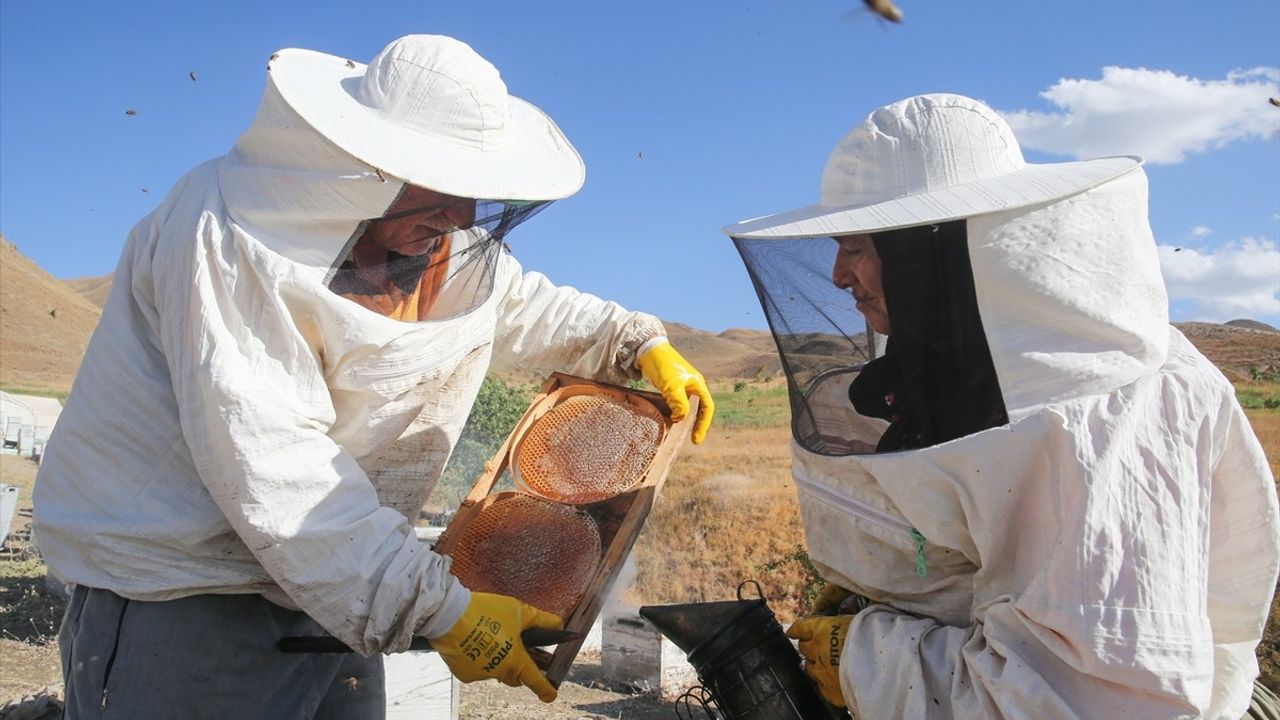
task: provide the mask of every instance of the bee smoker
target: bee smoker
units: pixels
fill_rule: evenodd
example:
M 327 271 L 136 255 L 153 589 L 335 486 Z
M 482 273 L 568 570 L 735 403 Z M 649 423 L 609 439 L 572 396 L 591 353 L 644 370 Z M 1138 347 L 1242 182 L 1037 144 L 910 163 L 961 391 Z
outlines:
M 801 666 L 801 658 L 768 606 L 758 583 L 748 580 L 737 587 L 737 601 L 725 601 L 640 607 L 639 613 L 686 653 L 702 684 L 685 693 L 677 702 L 677 716 L 683 720 L 694 720 L 692 713 L 699 707 L 712 720 L 848 720 L 849 714 L 826 703 Z M 754 585 L 758 598 L 743 598 L 743 590 L 748 584 Z

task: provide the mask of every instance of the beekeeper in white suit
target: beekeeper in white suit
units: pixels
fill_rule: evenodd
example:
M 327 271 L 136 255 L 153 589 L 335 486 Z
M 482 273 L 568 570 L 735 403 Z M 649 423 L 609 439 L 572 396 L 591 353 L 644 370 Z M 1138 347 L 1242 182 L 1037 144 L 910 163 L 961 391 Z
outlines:
M 1255 656 L 1280 564 L 1275 486 L 1262 451 L 1228 381 L 1167 320 L 1167 298 L 1147 217 L 1147 182 L 1138 158 L 1116 157 L 1060 164 L 1027 165 L 1007 124 L 985 105 L 956 95 L 924 95 L 879 108 L 840 142 L 826 163 L 820 204 L 727 227 L 756 282 L 789 373 L 794 415 L 793 467 L 811 558 L 838 591 L 825 593 L 827 614 L 802 619 L 789 628 L 826 698 L 865 719 L 1241 718 L 1258 671 Z
M 566 372 L 620 383 L 643 374 L 660 389 L 678 418 L 689 411 L 688 393 L 702 400 L 694 441 L 705 436 L 713 408 L 704 380 L 667 342 L 660 321 L 523 271 L 503 246 L 504 235 L 549 202 L 575 193 L 584 181 L 584 164 L 559 128 L 537 108 L 509 94 L 496 69 L 461 42 L 440 36 L 408 36 L 391 43 L 367 65 L 307 50 L 283 50 L 270 58 L 265 96 L 252 126 L 227 155 L 194 168 L 132 232 L 115 275 L 112 292 L 37 479 L 35 523 L 51 571 L 77 586 L 59 637 L 67 684 L 68 717 L 381 717 L 383 701 L 380 653 L 404 650 L 415 634 L 429 638 L 458 677 L 526 684 L 548 702 L 556 693 L 519 643 L 522 628 L 559 626 L 560 619 L 503 596 L 470 592 L 448 573 L 449 563 L 416 540 L 410 522 L 440 475 L 489 366 Z M 285 655 L 274 648 L 281 636 L 331 634 L 361 654 Z M 515 647 L 504 659 L 491 652 L 507 640 Z

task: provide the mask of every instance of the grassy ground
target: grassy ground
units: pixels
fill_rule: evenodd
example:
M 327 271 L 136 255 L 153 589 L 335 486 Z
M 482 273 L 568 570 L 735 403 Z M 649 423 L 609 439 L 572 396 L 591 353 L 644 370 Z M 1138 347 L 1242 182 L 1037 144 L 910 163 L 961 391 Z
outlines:
M 773 608 L 785 621 L 803 608 L 804 566 L 794 551 L 804 543 L 790 477 L 789 433 L 786 426 L 789 416 L 786 388 L 766 387 L 716 388 L 717 422 L 705 445 L 685 448 L 634 550 L 639 573 L 627 600 L 636 604 L 731 599 L 733 588 L 744 578 L 760 579 Z M 1273 477 L 1280 477 L 1280 403 L 1265 401 L 1280 397 L 1280 385 L 1273 383 L 1237 383 L 1237 394 L 1268 458 Z M 1258 652 L 1264 684 L 1280 689 L 1280 603 L 1274 603 Z
M 1236 394 L 1241 406 L 1247 410 L 1273 410 L 1280 409 L 1280 383 L 1272 382 L 1256 382 L 1236 382 Z
M 1264 635 L 1257 652 L 1261 669 L 1261 681 L 1273 690 L 1280 690 L 1280 604 L 1274 600 Z M 1280 410 L 1261 410 L 1253 409 L 1246 412 L 1267 456 L 1273 476 L 1280 481 Z
M 717 388 L 717 422 L 705 445 L 685 447 L 634 551 L 636 578 L 626 600 L 638 604 L 730 599 L 739 581 L 758 578 L 772 606 L 785 622 L 803 609 L 804 566 L 792 559 L 803 542 L 790 475 L 788 408 L 786 389 L 775 384 Z M 12 537 L 0 554 L 0 703 L 60 684 L 55 638 L 62 600 L 45 588 L 43 564 L 26 549 L 35 464 L 14 456 L 0 455 L 0 482 L 20 486 L 20 509 Z M 598 686 L 598 671 L 585 661 L 559 703 L 533 711 L 525 692 L 490 684 L 466 686 L 463 696 L 463 718 L 515 717 L 544 718 L 671 717 L 671 706 L 655 698 L 627 698 Z M 1267 389 L 1261 389 L 1262 400 L 1246 412 L 1265 449 L 1274 475 L 1280 476 L 1280 410 L 1266 408 Z M 1280 689 L 1280 614 L 1274 608 L 1259 654 L 1265 683 Z
M 25 395 L 54 398 L 59 400 L 65 403 L 70 393 L 65 391 L 33 388 L 0 386 L 0 391 L 2 391 L 17 395 Z
M 29 548 L 31 505 L 31 491 L 34 485 L 36 465 L 28 459 L 12 455 L 0 455 L 0 482 L 19 487 L 19 509 L 8 539 L 0 553 L 0 703 L 33 694 L 44 688 L 59 688 L 62 682 L 56 644 L 56 635 L 64 604 L 60 597 L 46 589 L 44 565 Z
M 786 385 L 773 385 L 763 386 L 740 383 L 726 388 L 714 388 L 716 403 L 715 428 L 717 432 L 733 431 L 742 429 L 785 428 L 790 421 L 790 407 Z

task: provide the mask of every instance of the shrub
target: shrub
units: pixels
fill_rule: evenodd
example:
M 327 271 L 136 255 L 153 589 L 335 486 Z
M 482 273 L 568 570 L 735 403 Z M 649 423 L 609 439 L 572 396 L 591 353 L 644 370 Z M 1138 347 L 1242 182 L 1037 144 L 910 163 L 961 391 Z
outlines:
M 828 583 L 820 575 L 808 554 L 806 548 L 801 544 L 795 544 L 791 551 L 780 557 L 772 559 L 760 564 L 758 568 L 760 573 L 771 574 L 794 564 L 803 571 L 803 584 L 801 588 L 802 608 L 811 608 L 818 592 Z
M 1271 366 L 1263 367 L 1253 364 L 1250 368 L 1250 374 L 1253 382 L 1262 383 L 1280 383 L 1280 371 Z
M 452 509 L 461 501 L 484 469 L 485 464 L 501 446 L 527 408 L 534 394 L 534 388 L 509 384 L 490 375 L 483 382 L 469 416 L 443 474 L 428 503 L 430 507 Z
M 1236 385 L 1236 399 L 1244 409 L 1253 410 L 1266 409 L 1271 410 L 1280 409 L 1280 387 L 1273 385 L 1245 386 Z

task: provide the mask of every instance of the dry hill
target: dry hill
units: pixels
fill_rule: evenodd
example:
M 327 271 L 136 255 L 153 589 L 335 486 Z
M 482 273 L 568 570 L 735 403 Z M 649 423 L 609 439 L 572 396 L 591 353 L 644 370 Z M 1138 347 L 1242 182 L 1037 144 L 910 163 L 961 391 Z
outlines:
M 715 380 L 745 379 L 762 381 L 774 378 L 781 372 L 781 365 L 770 333 L 766 331 L 739 329 L 730 329 L 717 334 L 695 329 L 681 323 L 665 322 L 670 340 L 690 362 L 709 378 Z
M 108 274 L 103 276 L 73 279 L 65 281 L 73 290 L 95 305 L 100 308 L 104 306 L 112 286 L 113 274 Z
M 3 251 L 4 292 L 0 318 L 4 339 L 0 363 L 0 385 L 68 390 L 76 367 L 111 286 L 113 275 L 59 281 L 50 277 L 6 242 Z M 717 334 L 692 328 L 681 323 L 669 322 L 665 324 L 674 345 L 711 380 L 721 383 L 742 380 L 757 382 L 780 379 L 781 368 L 771 334 L 766 330 L 729 329 Z M 1190 322 L 1175 325 L 1233 381 L 1247 381 L 1261 374 L 1272 378 L 1280 373 L 1280 332 L 1265 323 L 1249 320 L 1234 320 L 1225 324 Z M 541 378 L 513 378 L 520 381 L 537 382 Z
M 1232 381 L 1246 381 L 1254 379 L 1280 377 L 1280 332 L 1256 321 L 1237 321 L 1222 325 L 1198 322 L 1178 323 L 1174 324 L 1200 351 Z
M 79 295 L 65 283 L 51 276 L 19 252 L 16 246 L 0 236 L 0 387 L 61 391 L 69 390 L 93 330 L 97 325 L 101 312 L 99 307 Z

